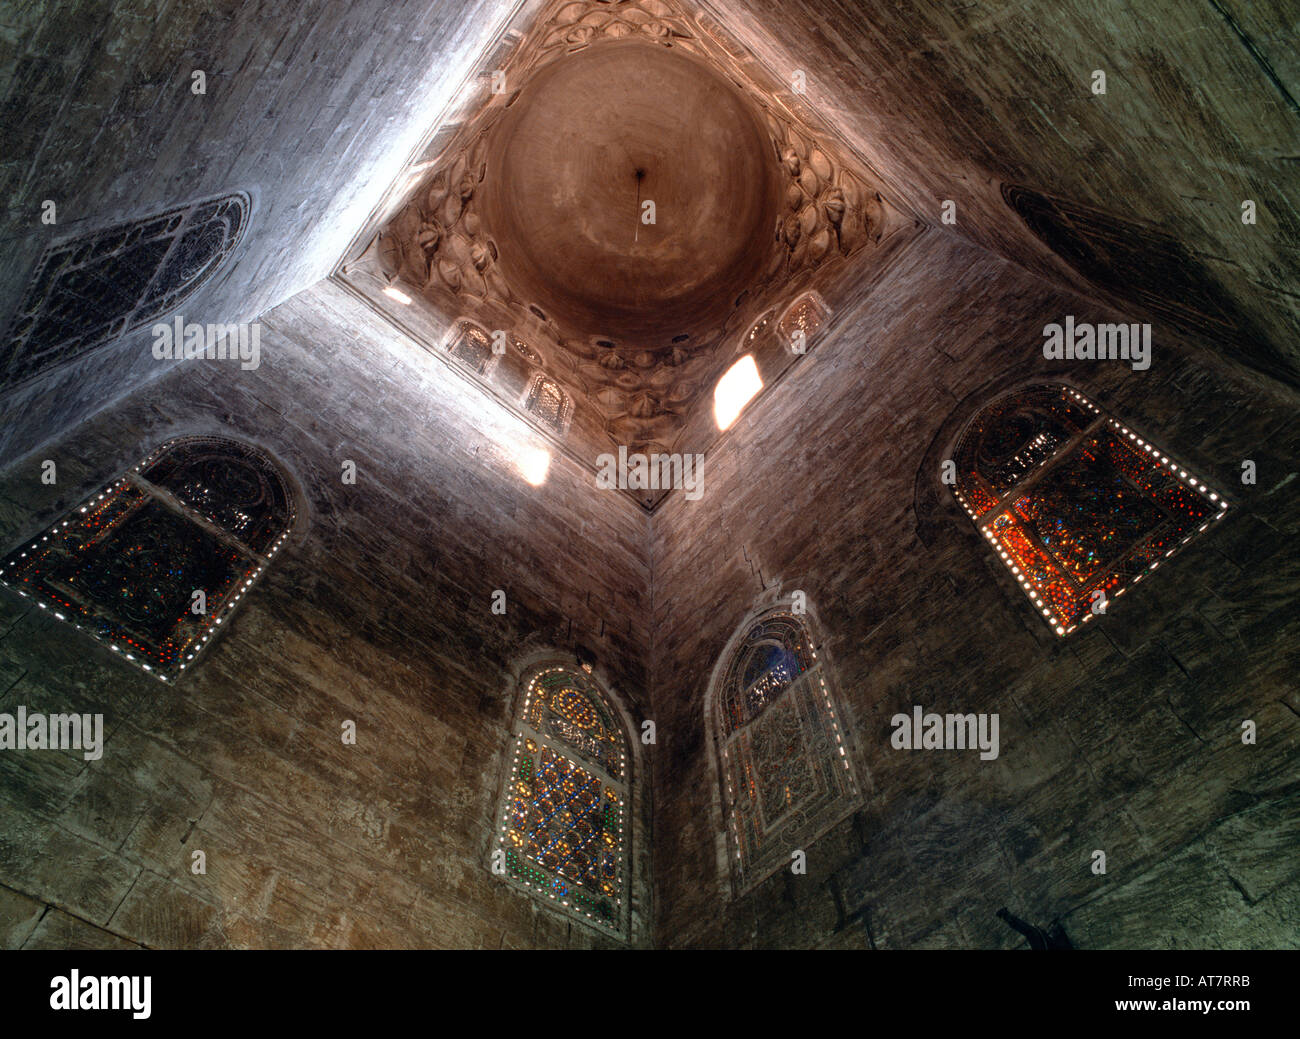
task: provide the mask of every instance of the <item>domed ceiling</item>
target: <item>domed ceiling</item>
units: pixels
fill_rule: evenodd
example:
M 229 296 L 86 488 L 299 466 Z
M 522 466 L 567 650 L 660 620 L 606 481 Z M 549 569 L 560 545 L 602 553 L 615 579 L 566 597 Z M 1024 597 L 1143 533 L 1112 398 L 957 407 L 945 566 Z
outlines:
M 879 195 L 874 178 L 841 148 L 784 81 L 758 63 L 706 15 L 662 0 L 561 0 L 544 5 L 506 58 L 486 65 L 466 117 L 358 264 L 437 314 L 443 327 L 473 328 L 480 341 L 499 329 L 515 348 L 505 357 L 476 364 L 473 373 L 523 410 L 539 371 L 571 397 L 573 432 L 586 465 L 602 450 L 671 454 L 696 410 L 711 409 L 711 388 L 730 362 L 778 325 L 773 318 L 809 289 L 819 289 L 882 239 L 897 214 Z
M 706 63 L 678 49 L 633 39 L 581 50 L 532 76 L 486 138 L 487 172 L 480 189 L 483 228 L 501 248 L 500 264 L 505 281 L 577 335 L 585 332 L 649 347 L 666 345 L 683 333 L 696 336 L 724 319 L 735 297 L 763 273 L 776 247 L 773 233 L 780 195 L 777 166 L 759 116 L 733 86 Z

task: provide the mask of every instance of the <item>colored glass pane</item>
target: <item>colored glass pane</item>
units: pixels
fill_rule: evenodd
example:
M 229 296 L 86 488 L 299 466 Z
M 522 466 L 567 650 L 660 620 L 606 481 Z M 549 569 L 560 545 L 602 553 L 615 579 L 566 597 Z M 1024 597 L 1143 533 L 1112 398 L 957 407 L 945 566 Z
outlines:
M 616 934 L 626 937 L 628 924 L 628 773 L 627 746 L 621 725 L 601 690 L 592 678 L 569 667 L 548 667 L 531 677 L 522 700 L 494 847 L 501 853 L 506 879 L 525 888 L 530 894 Z
M 967 427 L 956 448 L 957 497 L 1038 610 L 1058 634 L 1067 634 L 1106 610 L 1109 603 L 1227 510 L 1227 503 L 1200 480 L 1139 435 L 1103 413 L 1083 395 L 1065 386 L 1037 386 L 1002 398 L 985 408 Z
M 715 698 L 725 805 L 728 817 L 733 875 L 737 889 L 744 889 L 789 861 L 789 853 L 815 838 L 852 808 L 857 790 L 825 673 L 803 623 L 791 614 L 774 611 L 752 623 L 728 659 Z

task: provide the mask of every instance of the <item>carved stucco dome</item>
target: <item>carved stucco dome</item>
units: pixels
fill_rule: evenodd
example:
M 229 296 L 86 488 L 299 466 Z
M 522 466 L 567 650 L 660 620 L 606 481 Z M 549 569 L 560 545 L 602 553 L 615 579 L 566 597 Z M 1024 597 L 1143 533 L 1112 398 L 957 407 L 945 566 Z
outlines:
M 825 292 L 866 244 L 881 242 L 885 203 L 862 167 L 847 162 L 789 92 L 735 45 L 721 45 L 712 29 L 662 0 L 555 0 L 501 59 L 490 91 L 483 76 L 466 96 L 462 122 L 456 123 L 405 189 L 410 195 L 385 226 L 355 274 L 364 292 L 434 351 L 447 353 L 531 419 L 531 389 L 541 378 L 572 402 L 572 423 L 562 434 L 574 457 L 587 460 L 620 445 L 647 454 L 685 450 L 713 429 L 709 392 L 739 351 L 770 351 L 809 315 L 790 324 L 783 318 L 808 291 Z M 506 331 L 520 347 L 496 357 L 480 346 L 462 353 L 451 330 L 473 326 L 484 343 L 490 331 Z M 768 370 L 775 374 L 795 355 L 782 349 Z M 654 224 L 641 222 L 645 201 L 654 202 Z
M 775 234 L 781 199 L 781 169 L 769 137 L 751 102 L 712 66 L 682 51 L 639 41 L 622 41 L 575 53 L 544 68 L 525 84 L 487 141 L 487 173 L 479 194 L 484 229 L 500 246 L 501 270 L 521 298 L 540 307 L 574 331 L 657 348 L 719 323 L 745 289 L 768 267 L 778 246 Z M 655 224 L 643 223 L 640 202 L 654 202 Z

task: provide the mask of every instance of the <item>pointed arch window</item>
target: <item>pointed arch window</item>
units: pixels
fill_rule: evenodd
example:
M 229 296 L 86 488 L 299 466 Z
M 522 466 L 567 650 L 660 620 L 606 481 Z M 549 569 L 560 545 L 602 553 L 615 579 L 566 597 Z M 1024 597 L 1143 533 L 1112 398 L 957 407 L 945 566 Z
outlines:
M 220 437 L 200 436 L 171 440 L 31 542 L 22 544 L 0 562 L 0 580 L 164 681 L 175 680 L 192 667 L 282 546 L 294 519 L 293 501 L 281 471 L 266 455 L 250 445 Z
M 729 836 L 728 845 L 735 891 L 742 891 L 789 863 L 791 854 L 813 840 L 853 809 L 857 799 L 857 786 L 826 668 L 802 618 L 780 608 L 751 621 L 727 656 L 711 701 Z
M 957 499 L 1041 615 L 1058 635 L 1067 635 L 1107 610 L 1109 605 L 1227 511 L 1228 503 L 1195 475 L 1135 431 L 1107 414 L 1081 393 L 1063 385 L 1049 384 L 1020 389 L 991 402 L 971 420 L 959 439 L 954 454 Z
M 630 900 L 630 758 L 625 730 L 605 693 L 590 675 L 569 665 L 548 665 L 536 671 L 527 681 L 519 703 L 493 843 L 494 857 L 504 870 L 504 879 L 537 899 L 624 939 L 628 936 Z
M 240 192 L 187 205 L 52 244 L 43 254 L 9 328 L 0 357 L 0 385 L 16 384 L 83 354 L 180 306 L 224 265 L 244 235 L 250 216 L 250 197 Z

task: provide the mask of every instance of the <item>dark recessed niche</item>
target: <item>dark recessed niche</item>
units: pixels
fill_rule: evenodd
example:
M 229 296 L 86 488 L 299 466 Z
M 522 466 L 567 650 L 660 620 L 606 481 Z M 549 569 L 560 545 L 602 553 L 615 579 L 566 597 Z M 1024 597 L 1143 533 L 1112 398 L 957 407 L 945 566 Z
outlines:
M 1002 188 L 1003 197 L 1039 239 L 1087 279 L 1123 297 L 1135 296 L 1182 328 L 1194 331 L 1208 323 L 1226 331 L 1234 326 L 1230 310 L 1214 287 L 1193 278 L 1199 269 L 1180 242 L 1164 232 L 1136 224 L 1104 212 L 1052 197 L 1009 183 Z
M 612 340 L 606 339 L 596 339 L 594 343 L 598 346 L 609 349 L 615 348 L 616 344 Z
M 672 339 L 672 343 L 679 343 L 684 342 L 690 339 L 690 335 L 685 333 L 674 336 Z
M 546 315 L 539 307 L 534 304 L 530 304 L 529 309 L 533 314 L 543 321 L 547 321 L 549 320 Z
M 1164 231 L 1018 185 L 1004 184 L 1001 191 L 1006 202 L 1046 246 L 1087 280 L 1127 302 L 1146 308 L 1182 331 L 1195 335 L 1212 336 L 1234 343 L 1253 367 L 1294 384 L 1297 374 L 1288 359 L 1237 308 L 1224 289 L 1178 239 Z

